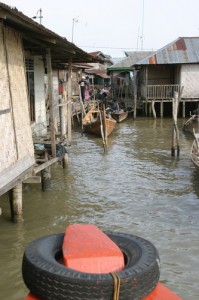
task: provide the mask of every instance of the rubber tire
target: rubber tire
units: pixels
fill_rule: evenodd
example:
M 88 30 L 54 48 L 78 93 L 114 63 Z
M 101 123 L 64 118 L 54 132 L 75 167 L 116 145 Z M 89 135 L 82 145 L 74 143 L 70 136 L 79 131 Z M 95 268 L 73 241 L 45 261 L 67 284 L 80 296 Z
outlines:
M 24 281 L 28 289 L 35 295 L 45 300 L 99 300 L 112 300 L 114 291 L 114 281 L 111 274 L 95 274 L 79 272 L 75 270 L 66 267 L 57 261 L 62 258 L 62 246 L 64 233 L 54 234 L 34 241 L 28 245 L 24 252 L 22 267 L 22 273 Z M 122 233 L 105 232 L 119 247 L 123 253 L 125 258 L 125 269 L 117 273 L 121 280 L 119 300 L 138 300 L 149 294 L 155 287 L 159 281 L 160 271 L 159 255 L 153 244 L 146 240 L 140 237 Z

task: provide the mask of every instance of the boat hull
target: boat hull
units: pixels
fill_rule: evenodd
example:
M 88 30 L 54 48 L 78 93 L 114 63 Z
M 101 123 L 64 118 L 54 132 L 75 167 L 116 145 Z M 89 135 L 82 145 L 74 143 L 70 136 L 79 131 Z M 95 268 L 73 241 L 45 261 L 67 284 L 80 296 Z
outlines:
M 189 119 L 187 120 L 183 126 L 183 131 L 186 132 L 190 133 L 190 134 L 199 133 L 199 115 L 194 115 Z
M 199 172 L 199 147 L 198 149 L 199 138 L 197 137 L 196 137 L 192 144 L 191 151 L 191 160 L 197 171 Z
M 111 114 L 112 118 L 116 120 L 117 123 L 119 123 L 126 119 L 128 116 L 128 112 L 112 112 Z
M 110 135 L 114 128 L 116 124 L 116 121 L 110 116 L 103 118 L 101 114 L 101 117 L 100 114 L 101 112 L 97 110 L 90 110 L 86 115 L 83 120 L 83 124 L 84 132 L 93 134 L 98 136 L 102 136 L 102 132 L 106 131 L 107 132 L 103 135 L 107 137 Z

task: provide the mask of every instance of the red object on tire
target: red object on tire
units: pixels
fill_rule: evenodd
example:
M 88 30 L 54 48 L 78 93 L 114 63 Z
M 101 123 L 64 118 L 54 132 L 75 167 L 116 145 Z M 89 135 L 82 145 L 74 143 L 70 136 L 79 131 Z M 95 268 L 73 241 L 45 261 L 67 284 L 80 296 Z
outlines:
M 155 289 L 148 295 L 142 300 L 182 300 L 182 298 L 178 296 L 165 287 L 163 284 L 159 283 L 158 283 Z M 26 298 L 25 300 L 42 300 L 38 298 L 31 294 L 29 294 Z
M 62 248 L 63 251 L 64 263 L 67 267 L 83 272 L 90 273 L 98 273 L 96 274 L 109 273 L 114 272 L 122 270 L 125 266 L 124 257 L 122 252 L 116 244 L 104 233 L 96 226 L 91 224 L 73 224 L 75 225 L 70 225 L 66 228 L 65 235 Z

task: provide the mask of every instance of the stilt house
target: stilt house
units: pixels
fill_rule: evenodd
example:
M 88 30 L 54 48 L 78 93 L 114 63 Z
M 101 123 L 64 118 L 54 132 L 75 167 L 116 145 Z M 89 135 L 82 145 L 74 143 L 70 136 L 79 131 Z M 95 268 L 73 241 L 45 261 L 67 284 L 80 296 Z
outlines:
M 133 65 L 135 82 L 135 92 L 134 99 L 135 103 L 142 105 L 145 115 L 149 115 L 151 111 L 151 107 L 153 104 L 158 116 L 162 116 L 167 113 L 167 116 L 172 116 L 172 100 L 174 97 L 174 92 L 178 93 L 180 101 L 179 110 L 179 114 L 184 117 L 188 114 L 191 109 L 195 109 L 199 101 L 199 88 L 198 84 L 199 78 L 199 37 L 181 37 Z
M 67 93 L 65 101 L 62 105 L 64 108 L 70 105 L 71 97 L 71 83 L 72 63 L 89 62 L 94 62 L 93 57 L 65 39 L 29 18 L 14 8 L 0 2 L 0 196 L 13 188 L 35 174 L 35 160 L 34 153 L 33 136 L 37 131 L 44 135 L 47 129 L 46 106 L 46 89 L 45 75 L 47 75 L 48 95 L 50 105 L 51 129 L 51 137 L 53 157 L 56 157 L 55 140 L 55 135 L 53 122 L 58 103 L 58 70 L 68 70 L 68 78 L 66 78 Z M 71 117 L 69 118 L 68 123 L 70 128 Z M 57 85 L 56 89 L 53 87 Z

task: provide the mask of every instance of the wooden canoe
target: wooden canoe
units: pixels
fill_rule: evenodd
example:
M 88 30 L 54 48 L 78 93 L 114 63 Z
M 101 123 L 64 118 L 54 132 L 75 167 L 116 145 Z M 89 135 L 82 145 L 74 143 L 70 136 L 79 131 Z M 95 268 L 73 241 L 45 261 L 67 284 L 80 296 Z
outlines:
M 111 112 L 111 114 L 112 118 L 116 120 L 117 123 L 119 123 L 126 119 L 128 116 L 128 111 L 125 111 L 122 109 L 118 110 L 116 110 Z
M 116 124 L 116 121 L 110 116 L 112 115 L 108 115 L 99 109 L 93 108 L 84 116 L 83 121 L 82 120 L 84 130 L 85 132 L 97 135 L 98 136 L 102 136 L 103 133 L 104 137 L 108 137 L 110 135 L 114 128 Z
M 199 115 L 193 115 L 184 123 L 183 127 L 183 131 L 186 132 L 188 132 L 192 134 L 194 134 L 194 132 L 195 130 L 195 133 L 199 133 Z
M 193 164 L 198 172 L 199 172 L 199 133 L 197 134 L 195 134 L 195 138 L 192 144 L 191 151 L 191 159 Z

